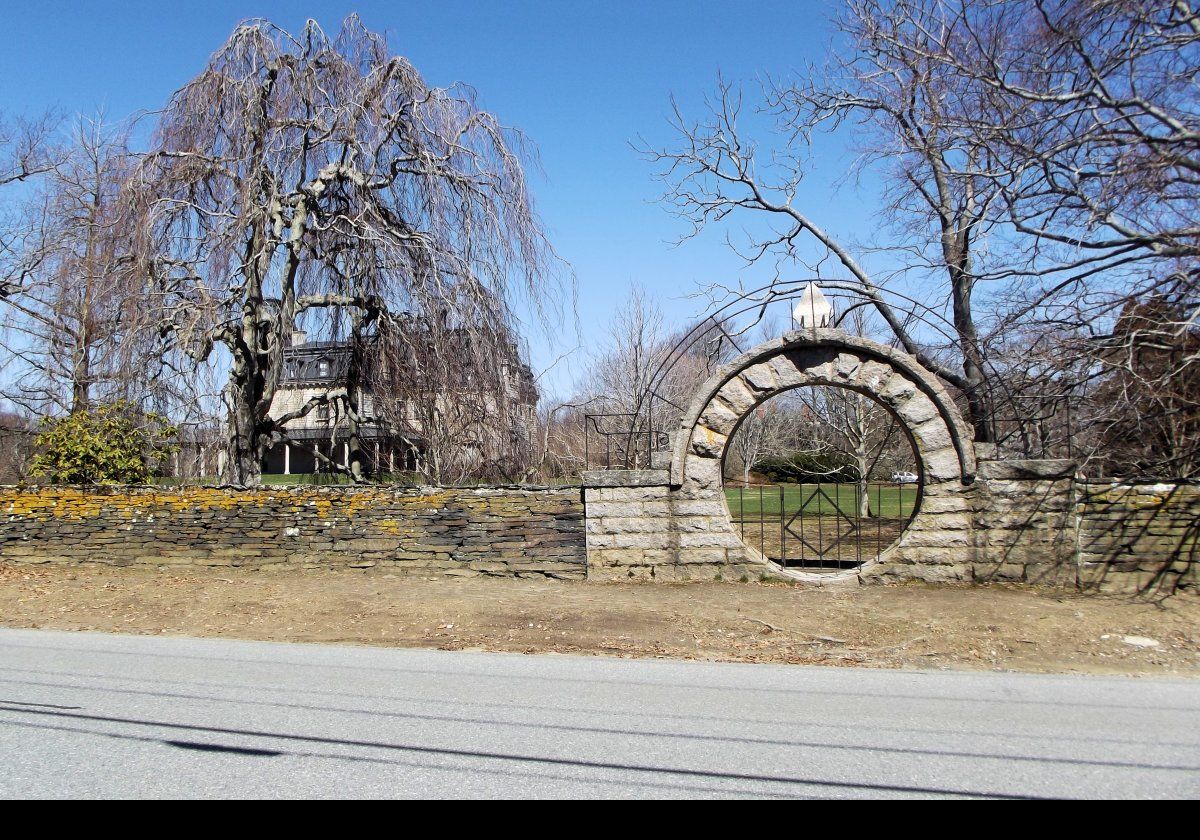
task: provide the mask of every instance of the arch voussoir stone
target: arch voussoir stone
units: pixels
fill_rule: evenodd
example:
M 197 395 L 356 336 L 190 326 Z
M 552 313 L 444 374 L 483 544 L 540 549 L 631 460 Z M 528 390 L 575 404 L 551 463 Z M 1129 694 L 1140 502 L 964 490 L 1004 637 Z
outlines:
M 723 458 L 722 440 L 726 445 L 747 413 L 761 402 L 787 390 L 803 386 L 830 385 L 854 388 L 878 400 L 893 410 L 913 437 L 919 461 L 929 456 L 937 478 L 953 477 L 968 485 L 975 477 L 975 458 L 968 429 L 943 386 L 912 357 L 878 343 L 832 329 L 790 333 L 780 339 L 760 345 L 722 368 L 702 386 L 677 434 L 671 469 L 671 484 L 680 487 L 687 485 L 690 468 L 702 469 L 706 482 L 711 471 L 695 459 Z M 950 446 L 955 466 L 950 470 L 944 450 Z M 700 428 L 708 431 L 700 440 L 695 435 Z

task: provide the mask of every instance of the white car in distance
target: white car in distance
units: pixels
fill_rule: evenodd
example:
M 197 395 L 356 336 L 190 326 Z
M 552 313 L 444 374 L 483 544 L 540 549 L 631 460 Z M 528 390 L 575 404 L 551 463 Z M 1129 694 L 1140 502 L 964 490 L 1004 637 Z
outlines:
M 901 484 L 908 484 L 917 483 L 919 480 L 918 476 L 914 473 L 906 471 L 897 471 L 892 474 L 892 481 Z

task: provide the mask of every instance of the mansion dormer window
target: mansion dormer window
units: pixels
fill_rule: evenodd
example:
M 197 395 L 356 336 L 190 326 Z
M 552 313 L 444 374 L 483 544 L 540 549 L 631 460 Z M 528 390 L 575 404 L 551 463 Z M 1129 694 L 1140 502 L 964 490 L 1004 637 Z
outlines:
M 330 363 L 328 359 L 320 359 L 318 362 L 318 377 L 325 378 L 330 376 Z

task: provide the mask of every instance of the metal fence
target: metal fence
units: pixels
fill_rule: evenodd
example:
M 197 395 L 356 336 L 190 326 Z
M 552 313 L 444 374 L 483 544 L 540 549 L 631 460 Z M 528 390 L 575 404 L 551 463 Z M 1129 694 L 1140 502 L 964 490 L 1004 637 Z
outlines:
M 831 572 L 857 568 L 875 559 L 897 540 L 918 509 L 921 495 L 920 482 L 871 481 L 866 483 L 809 483 L 726 487 L 725 493 L 733 524 L 743 541 L 769 559 L 786 568 Z
M 668 451 L 669 437 L 666 432 L 653 427 L 651 419 L 640 423 L 638 415 L 631 413 L 590 413 L 584 415 L 584 457 L 585 469 L 650 469 L 655 463 L 655 453 Z

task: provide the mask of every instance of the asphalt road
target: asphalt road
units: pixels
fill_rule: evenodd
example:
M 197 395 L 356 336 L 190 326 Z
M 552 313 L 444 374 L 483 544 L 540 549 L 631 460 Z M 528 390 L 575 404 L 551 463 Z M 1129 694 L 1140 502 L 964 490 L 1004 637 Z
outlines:
M 448 652 L 0 630 L 0 795 L 11 797 L 1169 797 L 1200 797 L 1200 681 L 972 673 L 918 672 Z

